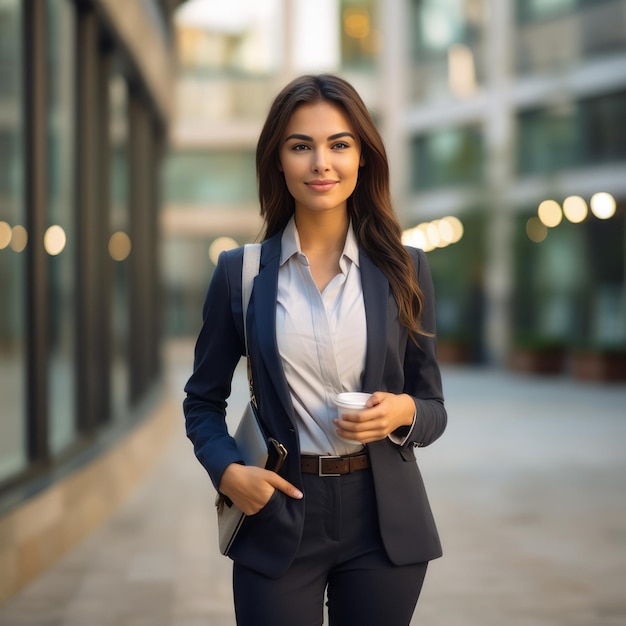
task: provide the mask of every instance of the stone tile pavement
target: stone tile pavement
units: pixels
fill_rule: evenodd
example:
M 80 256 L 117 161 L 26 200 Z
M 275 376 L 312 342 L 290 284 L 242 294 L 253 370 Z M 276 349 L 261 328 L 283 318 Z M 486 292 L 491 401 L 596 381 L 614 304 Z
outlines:
M 448 430 L 441 440 L 418 454 L 444 544 L 445 558 L 432 562 L 412 626 L 622 626 L 626 621 L 626 387 L 577 383 L 565 378 L 536 378 L 489 370 L 448 366 L 443 373 L 450 419 Z M 183 434 L 181 413 L 175 415 L 181 426 L 155 471 L 104 526 L 53 568 L 0 608 L 0 626 L 234 626 L 230 585 L 231 563 L 217 553 L 212 488 Z M 170 345 L 168 382 L 171 393 L 182 398 L 181 388 L 190 370 L 191 344 Z M 231 414 L 238 416 L 245 401 L 245 372 L 240 370 L 235 381 Z

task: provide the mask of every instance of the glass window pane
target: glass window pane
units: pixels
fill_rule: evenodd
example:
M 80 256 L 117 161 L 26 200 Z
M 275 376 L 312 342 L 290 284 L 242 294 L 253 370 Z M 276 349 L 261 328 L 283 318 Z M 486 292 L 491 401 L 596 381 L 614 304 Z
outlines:
M 166 185 L 167 201 L 175 203 L 238 202 L 255 202 L 257 198 L 255 159 L 255 152 L 234 151 L 202 151 L 173 153 L 167 160 L 166 169 Z
M 21 42 L 21 16 L 19 0 L 6 0 L 0 4 L 0 396 L 2 404 L 0 424 L 0 481 L 14 475 L 26 466 L 25 352 L 25 308 L 26 260 L 24 250 L 27 244 L 23 198 L 23 165 L 21 103 L 22 91 L 20 77 L 22 69 Z
M 576 165 L 579 155 L 576 120 L 578 116 L 578 107 L 576 103 L 572 103 L 549 109 L 535 110 L 520 114 L 518 124 L 518 160 L 520 173 L 541 173 L 551 172 Z
M 278 70 L 284 59 L 283 44 L 284 34 L 280 0 L 263 0 L 263 2 L 221 2 L 219 10 L 215 10 L 210 3 L 194 2 L 182 3 L 176 13 L 177 51 L 184 74 L 209 75 L 213 74 L 250 75 L 269 74 Z
M 49 47 L 48 51 L 49 75 L 56 78 L 50 82 L 48 112 L 49 134 L 48 148 L 49 198 L 48 228 L 45 243 L 49 258 L 49 387 L 50 447 L 53 455 L 61 452 L 76 439 L 77 431 L 75 404 L 75 321 L 74 302 L 76 289 L 74 266 L 75 243 L 73 178 L 74 166 L 74 107 L 73 70 L 75 55 L 74 44 L 74 15 L 72 6 L 68 1 L 48 0 Z
M 618 161 L 626 159 L 626 92 L 622 91 L 604 96 L 583 101 L 582 105 L 582 133 L 581 142 L 585 149 L 586 161 L 590 163 Z
M 344 68 L 367 70 L 371 70 L 375 68 L 377 54 L 379 50 L 379 41 L 380 35 L 377 30 L 374 22 L 375 8 L 373 0 L 341 0 L 342 19 L 341 30 L 341 61 Z
M 575 9 L 579 3 L 579 0 L 517 0 L 517 8 L 520 19 L 534 19 L 538 20 L 550 18 L 563 13 Z
M 112 154 L 111 189 L 111 200 L 109 252 L 114 264 L 113 271 L 112 300 L 112 349 L 111 368 L 112 418 L 117 421 L 126 417 L 129 405 L 129 330 L 130 326 L 129 275 L 129 256 L 132 244 L 129 237 L 128 172 L 128 92 L 126 82 L 122 75 L 116 75 L 111 80 L 109 90 L 111 117 L 110 124 L 110 134 Z
M 589 8 L 612 2 L 618 4 L 615 0 L 516 0 L 517 17 L 520 21 L 547 20 L 574 12 L 589 7 Z
M 525 111 L 518 116 L 518 171 L 523 174 L 536 174 L 552 172 L 574 167 L 621 161 L 626 158 L 626 91 L 569 103 L 556 107 Z
M 484 37 L 487 12 L 485 0 L 413 0 L 411 4 L 410 29 L 411 55 L 413 62 L 410 68 L 409 97 L 413 102 L 428 99 L 466 98 L 473 95 L 484 78 L 484 69 L 482 60 L 484 56 Z
M 626 29 L 624 29 L 624 0 L 517 0 L 517 15 L 518 23 L 515 33 L 515 50 L 517 71 L 522 74 L 530 73 L 543 74 L 557 72 L 562 73 L 566 68 L 575 67 L 586 59 L 623 51 L 626 44 Z
M 625 272 L 624 263 L 626 218 L 618 200 L 618 212 L 612 219 L 602 220 L 591 217 L 580 223 L 573 224 L 565 220 L 556 228 L 549 229 L 547 237 L 539 243 L 532 242 L 526 234 L 525 224 L 528 218 L 536 215 L 536 208 L 518 217 L 515 232 L 516 263 L 514 281 L 514 323 L 522 336 L 559 339 L 573 346 L 602 345 L 621 346 L 626 340 L 626 320 L 623 295 Z
M 412 169 L 414 173 L 412 177 L 413 190 L 417 191 L 447 185 L 464 184 L 480 182 L 483 177 L 483 137 L 480 127 L 471 127 L 444 129 L 415 138 L 412 143 L 413 164 Z

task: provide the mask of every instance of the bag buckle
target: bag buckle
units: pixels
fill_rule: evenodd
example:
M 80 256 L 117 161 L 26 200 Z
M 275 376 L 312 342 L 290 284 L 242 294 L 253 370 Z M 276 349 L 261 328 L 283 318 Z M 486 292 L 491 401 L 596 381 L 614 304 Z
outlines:
M 329 455 L 325 456 L 318 456 L 318 476 L 323 477 L 336 477 L 342 475 L 338 473 L 324 473 L 322 469 L 322 463 L 324 459 L 340 459 L 341 457 L 337 455 Z

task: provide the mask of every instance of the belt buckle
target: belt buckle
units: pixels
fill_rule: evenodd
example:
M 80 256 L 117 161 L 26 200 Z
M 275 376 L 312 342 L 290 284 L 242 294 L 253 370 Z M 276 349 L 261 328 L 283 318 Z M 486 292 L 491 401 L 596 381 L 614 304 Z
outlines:
M 342 475 L 338 473 L 324 473 L 322 470 L 322 459 L 340 459 L 341 457 L 337 455 L 328 455 L 324 456 L 318 456 L 318 477 L 335 477 Z

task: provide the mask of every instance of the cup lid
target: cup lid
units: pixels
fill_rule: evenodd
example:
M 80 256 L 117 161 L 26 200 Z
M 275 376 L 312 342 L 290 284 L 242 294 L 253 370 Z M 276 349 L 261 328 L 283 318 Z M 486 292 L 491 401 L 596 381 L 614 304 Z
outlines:
M 336 403 L 345 406 L 354 407 L 356 408 L 364 406 L 371 394 L 362 392 L 343 392 L 336 395 Z

